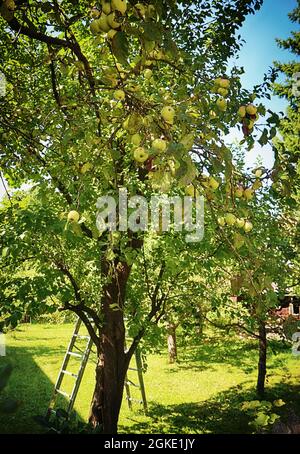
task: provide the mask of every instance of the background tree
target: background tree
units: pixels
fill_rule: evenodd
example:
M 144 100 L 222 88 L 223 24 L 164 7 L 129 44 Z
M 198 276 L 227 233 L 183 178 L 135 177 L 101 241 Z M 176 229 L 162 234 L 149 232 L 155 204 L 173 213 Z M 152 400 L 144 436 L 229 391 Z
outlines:
M 280 123 L 280 138 L 276 138 L 274 142 L 275 155 L 276 159 L 273 177 L 273 188 L 284 200 L 285 222 L 286 234 L 293 238 L 294 254 L 292 261 L 293 265 L 290 276 L 289 289 L 299 295 L 300 290 L 299 275 L 300 270 L 299 266 L 299 224 L 300 218 L 299 214 L 300 198 L 300 149 L 299 144 L 300 126 L 300 114 L 299 110 L 300 102 L 300 64 L 297 58 L 300 53 L 300 35 L 299 31 L 294 31 L 292 36 L 284 40 L 278 38 L 278 43 L 281 48 L 290 50 L 295 55 L 296 59 L 288 63 L 275 62 L 275 66 L 280 75 L 286 79 L 274 83 L 274 90 L 275 94 L 287 100 L 288 104 L 286 115 Z M 298 5 L 291 13 L 289 17 L 295 24 L 299 24 L 300 20 L 300 6 L 298 1 Z

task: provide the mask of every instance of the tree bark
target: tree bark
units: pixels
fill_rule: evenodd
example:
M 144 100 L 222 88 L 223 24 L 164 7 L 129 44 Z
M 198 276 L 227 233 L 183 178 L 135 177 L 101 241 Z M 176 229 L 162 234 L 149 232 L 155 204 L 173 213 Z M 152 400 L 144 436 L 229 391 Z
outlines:
M 98 361 L 96 369 L 96 383 L 92 401 L 89 420 L 93 427 L 97 427 L 102 432 L 106 434 L 112 434 L 117 433 L 117 428 L 120 409 L 122 401 L 125 376 L 130 362 L 130 358 L 125 352 L 125 330 L 123 312 L 125 296 L 126 286 L 130 272 L 130 267 L 125 263 L 117 263 L 115 267 L 109 283 L 103 288 L 102 315 L 104 319 L 103 327 L 101 329 L 100 341 L 98 347 Z M 108 276 L 110 272 L 109 266 L 106 263 L 103 275 Z M 117 304 L 118 307 L 111 307 L 112 304 Z
M 177 347 L 176 330 L 177 326 L 173 323 L 169 323 L 168 326 L 168 340 L 167 338 L 168 343 L 169 361 L 170 365 L 171 364 L 177 361 Z
M 265 386 L 266 371 L 267 349 L 267 344 L 266 329 L 265 322 L 260 320 L 259 325 L 259 357 L 258 368 L 257 389 L 257 393 L 260 398 L 264 398 Z

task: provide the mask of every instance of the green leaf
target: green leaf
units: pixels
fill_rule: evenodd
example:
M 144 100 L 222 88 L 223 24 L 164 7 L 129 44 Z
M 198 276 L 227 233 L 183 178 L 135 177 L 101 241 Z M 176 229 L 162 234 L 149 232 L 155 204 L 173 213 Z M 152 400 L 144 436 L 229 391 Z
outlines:
M 252 410 L 256 409 L 260 407 L 260 401 L 256 400 L 252 401 L 244 402 L 242 405 L 242 410 Z
M 280 416 L 274 413 L 273 412 L 270 416 L 269 422 L 270 424 L 274 424 L 274 423 L 276 420 L 280 419 Z
M 268 132 L 266 128 L 265 128 L 259 140 L 258 141 L 262 147 L 263 146 L 266 145 L 268 141 Z
M 125 33 L 123 32 L 117 32 L 112 41 L 112 50 L 114 55 L 120 63 L 124 65 L 128 65 L 129 48 L 129 44 Z
M 7 256 L 8 254 L 9 248 L 8 247 L 4 247 L 2 250 L 2 256 L 3 258 Z
M 271 116 L 267 119 L 267 123 L 272 124 L 274 124 L 278 126 L 280 123 L 280 117 L 275 113 L 269 110 L 267 111 L 271 113 Z
M 275 127 L 271 128 L 269 136 L 269 139 L 272 140 L 276 135 L 277 131 Z
M 262 412 L 259 412 L 257 415 L 257 416 L 254 421 L 254 422 L 256 426 L 262 426 L 260 427 L 266 426 L 268 425 L 270 417 L 266 414 Z
M 148 23 L 144 23 L 143 26 L 144 31 L 143 36 L 144 39 L 148 41 L 155 41 L 159 43 L 162 41 L 162 28 L 160 24 L 159 24 L 151 22 Z

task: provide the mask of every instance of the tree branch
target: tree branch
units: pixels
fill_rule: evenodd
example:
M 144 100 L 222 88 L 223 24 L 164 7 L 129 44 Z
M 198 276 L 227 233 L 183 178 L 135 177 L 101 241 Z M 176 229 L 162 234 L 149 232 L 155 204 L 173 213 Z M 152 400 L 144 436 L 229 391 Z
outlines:
M 67 302 L 65 302 L 63 307 L 59 308 L 59 311 L 62 311 L 69 310 L 77 314 L 80 319 L 82 320 L 86 327 L 90 336 L 97 348 L 98 349 L 99 347 L 100 339 L 92 325 L 89 319 L 86 315 L 85 312 L 90 308 L 87 308 L 81 305 L 82 304 L 77 305 L 73 305 Z

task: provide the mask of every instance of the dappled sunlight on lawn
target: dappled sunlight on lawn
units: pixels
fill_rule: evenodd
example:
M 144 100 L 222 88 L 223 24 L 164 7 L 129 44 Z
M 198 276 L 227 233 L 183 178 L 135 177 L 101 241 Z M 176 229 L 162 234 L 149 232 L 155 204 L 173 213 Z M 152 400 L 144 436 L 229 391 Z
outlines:
M 135 403 L 131 412 L 124 397 L 120 418 L 120 432 L 138 433 L 243 433 L 251 431 L 248 425 L 248 418 L 241 410 L 241 403 L 245 400 L 254 399 L 257 362 L 257 348 L 255 342 L 228 336 L 214 336 L 210 333 L 195 345 L 181 345 L 179 336 L 179 362 L 172 365 L 168 364 L 167 352 L 148 355 L 148 369 L 144 376 L 149 409 L 147 416 L 141 411 L 140 404 Z M 14 368 L 12 378 L 5 392 L 21 401 L 21 405 L 16 415 L 0 416 L 0 433 L 36 433 L 45 430 L 32 420 L 34 416 L 45 414 L 68 342 L 73 328 L 72 324 L 62 325 L 24 325 L 7 335 L 7 357 L 1 359 L 2 363 L 10 361 Z M 268 363 L 267 392 L 271 397 L 295 400 L 295 405 L 300 407 L 299 399 L 294 398 L 297 393 L 296 386 L 300 376 L 300 361 L 291 355 L 289 348 L 274 344 L 269 354 Z M 87 420 L 94 384 L 95 357 L 92 353 L 85 373 L 75 406 L 76 415 L 82 420 Z M 138 390 L 132 390 L 133 397 L 140 398 Z M 137 383 L 137 377 L 132 373 L 131 379 Z

